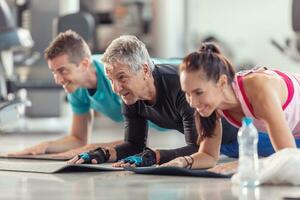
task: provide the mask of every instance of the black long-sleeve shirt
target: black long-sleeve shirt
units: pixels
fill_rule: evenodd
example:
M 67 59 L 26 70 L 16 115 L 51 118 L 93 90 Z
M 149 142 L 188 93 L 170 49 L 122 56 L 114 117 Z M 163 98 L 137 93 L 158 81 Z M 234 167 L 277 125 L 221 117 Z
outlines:
M 197 134 L 194 121 L 194 114 L 195 110 L 189 106 L 188 102 L 186 101 L 185 94 L 181 89 L 178 71 L 178 67 L 173 65 L 162 64 L 160 65 L 156 65 L 152 73 L 154 80 L 156 91 L 156 101 L 154 105 L 150 105 L 146 102 L 141 100 L 132 105 L 126 105 L 123 103 L 122 108 L 122 112 L 124 116 L 125 134 L 124 144 L 116 146 L 117 156 L 118 160 L 131 155 L 141 152 L 146 144 L 148 132 L 148 128 L 147 119 L 163 128 L 164 128 L 177 130 L 184 134 L 186 143 L 187 145 L 181 148 L 166 150 L 159 150 L 160 154 L 160 164 L 167 162 L 177 157 L 181 156 L 190 155 L 198 151 L 198 147 L 196 143 L 198 135 Z M 223 129 L 227 134 L 223 134 L 222 143 L 230 143 L 236 136 L 237 129 L 228 124 L 226 120 L 222 120 L 223 124 Z
M 190 107 L 186 100 L 184 92 L 181 89 L 178 73 L 178 67 L 176 66 L 163 64 L 165 65 L 156 65 L 152 73 L 154 80 L 156 91 L 156 101 L 154 105 L 150 105 L 141 100 L 132 105 L 125 105 L 123 102 L 122 111 L 124 116 L 125 132 L 125 142 L 122 144 L 116 147 L 117 155 L 117 160 L 142 151 L 146 144 L 148 132 L 148 128 L 147 119 L 163 128 L 164 128 L 177 130 L 185 135 L 186 146 L 180 148 L 169 150 L 160 150 L 160 163 L 163 163 L 173 159 L 179 156 L 189 155 L 196 152 L 199 148 L 196 144 L 197 136 L 194 120 L 194 109 Z

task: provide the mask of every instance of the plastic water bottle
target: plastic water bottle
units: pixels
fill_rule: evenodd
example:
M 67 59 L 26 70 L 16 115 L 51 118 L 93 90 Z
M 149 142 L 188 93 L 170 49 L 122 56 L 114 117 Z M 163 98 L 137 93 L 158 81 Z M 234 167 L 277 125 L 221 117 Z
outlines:
M 258 177 L 258 156 L 257 152 L 258 134 L 257 130 L 253 124 L 253 120 L 250 118 L 246 117 L 244 118 L 243 119 L 242 126 L 239 130 L 238 134 L 239 152 L 239 161 L 238 173 L 240 181 L 241 186 L 251 187 L 255 187 L 259 184 Z

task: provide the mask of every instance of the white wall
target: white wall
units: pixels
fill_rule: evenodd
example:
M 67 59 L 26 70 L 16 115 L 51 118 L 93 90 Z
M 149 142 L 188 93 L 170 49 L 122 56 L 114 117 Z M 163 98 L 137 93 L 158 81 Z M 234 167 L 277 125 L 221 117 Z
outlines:
M 188 52 L 194 48 L 192 44 L 196 37 L 200 39 L 208 34 L 213 34 L 228 42 L 233 49 L 235 55 L 234 59 L 235 63 L 241 63 L 247 60 L 252 60 L 257 64 L 274 67 L 293 72 L 300 72 L 300 62 L 295 62 L 283 55 L 270 44 L 270 39 L 273 38 L 283 43 L 286 38 L 294 35 L 291 25 L 291 0 L 187 0 L 188 8 L 188 41 Z
M 73 13 L 78 12 L 80 8 L 80 4 L 79 0 L 62 0 L 64 1 L 59 1 L 59 10 L 60 8 L 59 13 L 60 15 L 64 15 Z
M 155 56 L 163 58 L 178 57 L 182 57 L 184 54 L 184 19 L 185 15 L 184 10 L 184 4 L 186 0 L 153 0 L 153 26 L 152 30 L 153 40 L 153 48 L 154 52 L 153 52 L 152 56 Z

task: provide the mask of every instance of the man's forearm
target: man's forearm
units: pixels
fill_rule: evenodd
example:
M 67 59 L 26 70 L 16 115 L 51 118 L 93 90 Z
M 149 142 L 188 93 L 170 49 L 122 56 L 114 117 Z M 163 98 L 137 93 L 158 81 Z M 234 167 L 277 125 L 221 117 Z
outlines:
M 54 141 L 50 141 L 46 142 L 48 146 L 47 145 L 46 153 L 58 153 L 63 152 L 80 147 L 85 145 L 86 143 L 85 141 L 81 141 L 81 140 L 73 136 L 69 135 L 65 137 Z

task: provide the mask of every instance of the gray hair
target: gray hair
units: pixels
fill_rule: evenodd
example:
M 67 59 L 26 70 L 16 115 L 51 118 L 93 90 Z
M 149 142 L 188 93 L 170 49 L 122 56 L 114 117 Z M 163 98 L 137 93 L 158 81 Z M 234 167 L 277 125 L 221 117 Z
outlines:
M 101 59 L 104 65 L 112 65 L 117 62 L 119 62 L 123 64 L 127 64 L 130 66 L 131 70 L 135 72 L 139 71 L 142 67 L 142 64 L 148 64 L 149 67 L 152 72 L 154 68 L 154 65 L 151 59 L 144 43 L 140 41 L 137 37 L 130 35 L 124 35 L 112 41 L 108 48 L 106 50 L 102 58 Z

